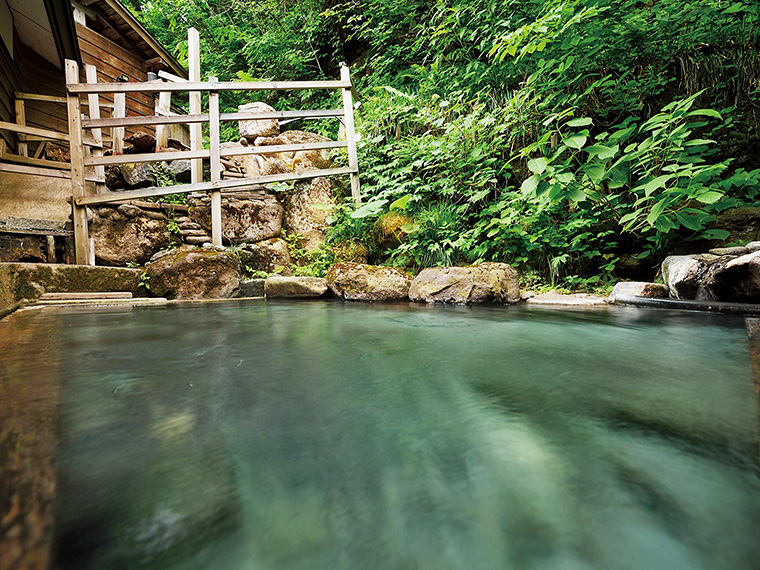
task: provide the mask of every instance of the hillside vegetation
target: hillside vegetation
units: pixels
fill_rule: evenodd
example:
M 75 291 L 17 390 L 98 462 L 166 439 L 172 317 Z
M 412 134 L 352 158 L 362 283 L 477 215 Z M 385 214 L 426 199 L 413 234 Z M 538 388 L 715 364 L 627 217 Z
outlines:
M 364 205 L 356 212 L 347 200 L 335 211 L 332 245 L 361 244 L 372 261 L 414 270 L 431 265 L 472 263 L 485 260 L 505 261 L 520 267 L 528 279 L 576 288 L 602 286 L 619 277 L 653 278 L 660 258 L 685 242 L 722 242 L 729 234 L 710 224 L 722 210 L 757 203 L 760 190 L 760 6 L 755 1 L 696 0 L 437 0 L 365 0 L 361 2 L 205 0 L 134 0 L 136 12 L 146 26 L 181 58 L 186 57 L 186 28 L 193 25 L 202 33 L 202 71 L 227 79 L 321 79 L 337 76 L 339 61 L 348 61 L 364 102 L 357 116 Z M 265 100 L 277 108 L 317 108 L 339 104 L 318 91 Z M 292 126 L 337 135 L 336 125 L 307 123 Z M 226 94 L 224 104 L 231 108 L 241 102 Z

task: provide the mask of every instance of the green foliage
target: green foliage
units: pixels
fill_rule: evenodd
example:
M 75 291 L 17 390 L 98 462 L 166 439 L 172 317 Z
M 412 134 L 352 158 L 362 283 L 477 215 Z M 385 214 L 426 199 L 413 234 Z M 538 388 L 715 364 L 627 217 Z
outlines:
M 321 274 L 340 248 L 360 244 L 371 260 L 416 269 L 430 265 L 494 260 L 512 263 L 537 280 L 575 288 L 604 287 L 622 274 L 622 259 L 636 259 L 653 278 L 659 259 L 679 240 L 721 239 L 720 230 L 706 229 L 719 211 L 757 201 L 760 196 L 760 169 L 755 148 L 760 132 L 756 102 L 760 87 L 760 5 L 750 0 L 659 0 L 650 3 L 637 0 L 429 0 L 303 1 L 140 0 L 140 18 L 181 58 L 186 55 L 185 28 L 192 24 L 201 31 L 204 72 L 226 79 L 317 79 L 337 76 L 339 60 L 349 61 L 363 99 L 357 118 L 358 147 L 364 202 L 358 210 L 348 200 L 331 211 L 330 248 L 306 254 L 290 236 L 295 272 Z M 321 92 L 307 92 L 267 98 L 277 109 L 338 106 Z M 383 241 L 381 227 L 392 211 L 409 219 L 394 242 Z M 222 103 L 229 109 L 244 101 L 229 92 Z M 320 124 L 317 130 L 335 138 L 335 125 Z

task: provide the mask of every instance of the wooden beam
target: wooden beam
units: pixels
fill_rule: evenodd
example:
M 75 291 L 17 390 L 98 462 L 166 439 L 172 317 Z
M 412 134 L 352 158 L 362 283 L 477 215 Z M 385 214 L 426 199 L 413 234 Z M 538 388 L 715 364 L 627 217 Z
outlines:
M 153 153 L 127 154 L 85 159 L 85 166 L 102 166 L 123 164 L 153 162 L 179 160 L 185 159 L 210 158 L 210 151 L 206 150 L 198 151 L 182 151 Z
M 197 83 L 200 82 L 200 44 L 199 32 L 194 28 L 188 28 L 188 60 L 189 82 Z M 191 151 L 202 150 L 202 128 L 200 124 L 192 123 L 190 126 L 190 135 Z M 202 159 L 191 160 L 191 183 L 203 183 L 203 172 Z M 189 111 L 191 115 L 201 115 L 201 93 L 197 91 L 189 93 Z
M 15 119 L 17 124 L 21 126 L 26 126 L 26 120 L 24 100 L 16 99 L 14 103 L 15 109 Z M 28 156 L 28 146 L 23 135 L 19 135 L 18 150 L 18 154 L 23 157 Z
M 199 150 L 197 151 L 183 151 L 121 155 L 87 158 L 85 160 L 85 166 L 89 167 L 102 165 L 104 166 L 122 164 L 166 161 L 189 159 L 198 159 L 211 158 L 210 150 Z M 220 156 L 243 156 L 248 155 L 271 154 L 285 152 L 294 152 L 338 148 L 347 148 L 347 143 L 343 141 L 326 141 L 328 142 L 287 145 L 251 146 L 240 148 L 220 149 Z
M 166 91 L 176 92 L 207 91 L 269 91 L 319 89 L 336 89 L 351 88 L 350 83 L 343 81 L 300 81 L 278 82 L 203 82 L 190 80 L 182 83 L 166 83 L 159 85 L 149 82 L 101 83 L 96 85 L 88 84 L 68 84 L 67 87 L 71 93 L 83 94 L 96 93 L 123 93 L 140 92 L 144 93 Z
M 204 123 L 209 121 L 209 114 L 196 114 L 192 113 L 187 115 L 169 114 L 165 113 L 145 116 L 133 116 L 121 118 L 105 118 L 97 120 L 84 120 L 82 125 L 86 128 L 98 128 L 155 125 Z M 331 118 L 344 116 L 344 109 L 327 109 L 321 110 L 287 111 L 264 113 L 255 113 L 241 112 L 220 114 L 220 121 L 258 120 L 271 119 L 308 118 Z
M 14 96 L 16 99 L 37 101 L 50 102 L 65 104 L 67 103 L 66 97 L 62 97 L 46 95 L 29 93 L 23 92 L 15 92 Z
M 0 121 L 0 130 L 7 130 L 13 132 L 42 137 L 45 139 L 65 141 L 65 142 L 69 142 L 69 135 L 55 131 L 50 130 L 18 125 L 17 124 Z
M 94 142 L 100 146 L 92 149 L 92 158 L 99 158 L 103 156 L 103 141 L 102 130 L 99 128 L 93 128 L 90 133 Z M 90 118 L 96 120 L 100 118 L 99 94 L 90 94 L 88 97 L 88 102 Z M 96 193 L 102 193 L 105 189 L 105 168 L 101 165 L 95 166 L 95 176 L 102 181 L 96 185 Z M 97 83 L 97 68 L 93 65 L 85 65 L 86 79 L 88 83 Z
M 16 155 L 4 152 L 5 153 L 0 154 L 0 160 L 20 164 L 25 164 L 31 166 L 35 166 L 43 168 L 52 168 L 62 170 L 70 170 L 70 164 L 68 163 L 29 157 L 20 155 Z
M 164 115 L 170 111 L 171 105 L 171 92 L 160 92 L 156 102 L 156 115 Z M 163 149 L 168 147 L 168 140 L 170 132 L 170 129 L 163 125 L 158 125 L 156 128 L 156 145 L 158 149 Z
M 209 92 L 209 112 L 210 118 L 209 122 L 210 170 L 210 176 L 212 184 L 218 184 L 221 180 L 222 166 L 220 152 L 220 143 L 219 96 L 218 92 Z M 217 188 L 210 191 L 211 203 L 211 216 L 212 244 L 218 247 L 222 247 L 222 213 L 221 192 Z M 218 79 L 214 77 L 209 77 L 209 81 L 213 82 Z
M 113 154 L 123 154 L 123 142 L 125 134 L 125 129 L 122 125 L 121 127 L 114 127 L 112 130 L 112 150 Z M 114 93 L 114 118 L 126 118 L 126 96 L 122 93 Z
M 0 163 L 0 172 L 46 177 L 51 178 L 70 179 L 71 175 L 70 171 L 50 168 L 42 168 L 31 166 L 12 164 Z M 94 177 L 86 177 L 85 180 L 89 182 L 98 182 Z M 59 163 L 63 165 L 68 163 Z
M 215 184 L 211 182 L 205 182 L 171 186 L 146 188 L 133 190 L 114 192 L 109 194 L 79 197 L 74 201 L 79 205 L 89 205 L 133 199 L 138 199 L 176 194 L 207 191 L 217 188 L 221 190 L 234 191 L 234 189 L 254 185 L 315 178 L 356 173 L 354 169 L 342 167 L 342 168 L 313 170 L 295 173 L 280 174 L 233 180 L 223 180 Z
M 164 70 L 160 70 L 157 74 L 160 78 L 165 79 L 169 81 L 180 83 L 188 82 L 188 79 L 186 79 L 168 72 Z
M 85 207 L 77 206 L 76 199 L 86 196 L 84 160 L 84 153 L 80 99 L 76 94 L 68 93 L 67 99 L 68 103 L 68 116 L 70 143 L 72 196 L 72 207 L 73 211 L 75 260 L 77 264 L 89 264 L 90 259 L 89 250 L 88 221 Z M 76 61 L 66 59 L 65 66 L 66 80 L 68 84 L 76 84 L 79 80 L 79 67 Z
M 361 203 L 360 183 L 358 173 L 358 159 L 355 140 L 355 129 L 353 113 L 353 97 L 351 91 L 351 82 L 350 71 L 348 67 L 345 63 L 341 63 L 341 80 L 350 86 L 342 89 L 342 96 L 344 108 L 344 125 L 345 127 L 349 167 L 355 171 L 350 177 L 352 196 L 357 206 Z

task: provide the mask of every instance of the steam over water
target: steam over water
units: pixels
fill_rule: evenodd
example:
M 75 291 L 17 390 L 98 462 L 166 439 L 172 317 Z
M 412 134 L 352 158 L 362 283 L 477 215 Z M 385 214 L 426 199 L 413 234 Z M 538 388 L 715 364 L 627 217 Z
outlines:
M 571 312 L 538 309 L 351 305 L 338 303 L 230 303 L 200 306 L 81 312 L 47 312 L 17 319 L 14 327 L 40 327 L 47 332 L 38 336 L 58 351 L 61 394 L 55 554 L 60 569 L 194 569 L 235 570 L 432 569 L 640 570 L 757 569 L 760 559 L 760 484 L 758 464 L 758 411 L 743 319 L 622 308 Z M 36 374 L 27 343 L 24 348 L 27 374 Z

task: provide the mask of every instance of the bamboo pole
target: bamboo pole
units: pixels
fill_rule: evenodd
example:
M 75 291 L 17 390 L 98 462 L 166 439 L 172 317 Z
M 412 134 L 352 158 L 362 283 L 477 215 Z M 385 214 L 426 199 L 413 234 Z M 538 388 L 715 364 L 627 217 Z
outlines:
M 209 93 L 209 113 L 210 119 L 209 123 L 210 145 L 210 174 L 212 186 L 218 184 L 221 180 L 220 132 L 219 109 L 219 93 L 213 91 Z M 222 214 L 221 191 L 217 188 L 210 190 L 211 202 L 211 216 L 212 244 L 218 247 L 222 247 Z M 209 81 L 216 81 L 216 78 L 210 76 Z
M 348 147 L 348 153 L 349 167 L 357 172 L 350 174 L 351 190 L 352 196 L 357 206 L 361 204 L 360 184 L 358 172 L 358 160 L 355 141 L 355 129 L 353 111 L 353 98 L 351 86 L 350 70 L 345 63 L 341 63 L 341 81 L 350 85 L 342 89 L 342 96 L 344 108 L 344 123 L 346 134 L 346 140 Z
M 86 207 L 77 206 L 75 199 L 86 196 L 83 135 L 81 121 L 81 107 L 79 95 L 68 92 L 67 97 L 67 102 L 71 163 L 72 203 L 72 215 L 74 226 L 75 263 L 80 264 L 88 264 L 90 260 L 89 247 L 88 224 L 87 220 Z M 79 80 L 79 65 L 74 61 L 66 59 L 65 66 L 67 84 L 77 84 Z

